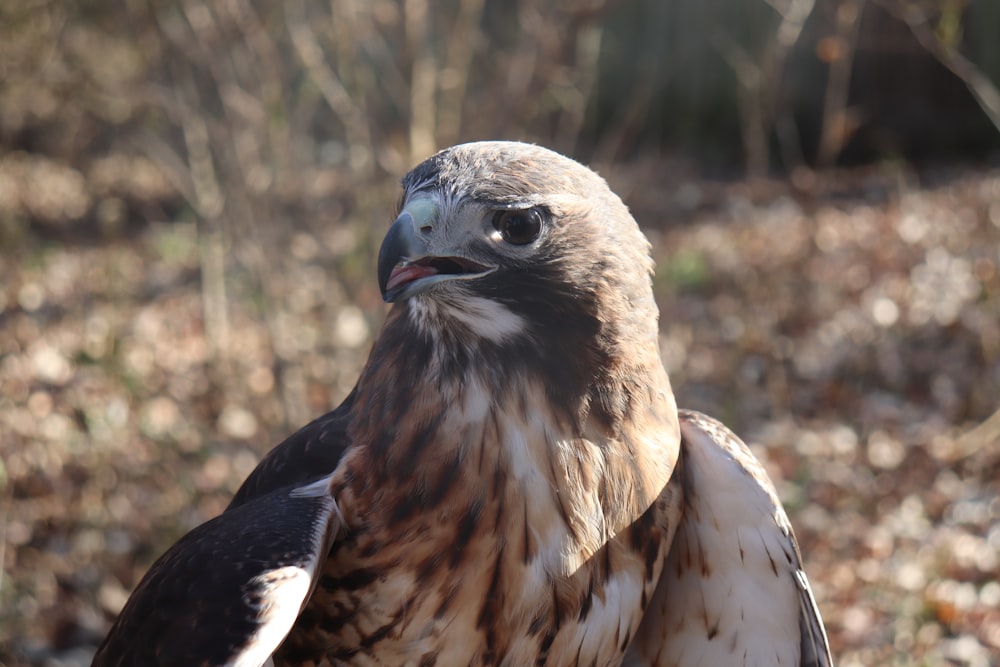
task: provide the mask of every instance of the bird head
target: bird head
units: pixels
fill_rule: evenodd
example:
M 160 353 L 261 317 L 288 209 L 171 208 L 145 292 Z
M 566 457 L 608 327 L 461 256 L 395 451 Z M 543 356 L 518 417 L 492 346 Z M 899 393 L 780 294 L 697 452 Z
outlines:
M 434 326 L 457 327 L 492 342 L 549 336 L 562 330 L 595 338 L 610 326 L 620 330 L 606 339 L 643 337 L 655 339 L 657 314 L 651 291 L 649 245 L 627 209 L 602 178 L 583 165 L 547 149 L 517 142 L 478 142 L 451 147 L 427 159 L 404 177 L 399 213 L 380 248 L 377 275 L 384 300 L 422 305 L 410 309 L 421 319 L 436 318 Z

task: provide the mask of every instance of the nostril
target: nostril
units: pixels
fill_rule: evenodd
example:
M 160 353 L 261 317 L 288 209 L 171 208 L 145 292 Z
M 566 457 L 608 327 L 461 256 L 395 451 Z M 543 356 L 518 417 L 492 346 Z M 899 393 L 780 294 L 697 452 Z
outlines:
M 422 233 L 426 234 L 431 232 L 433 227 L 429 225 L 425 225 L 420 228 L 421 233 Z

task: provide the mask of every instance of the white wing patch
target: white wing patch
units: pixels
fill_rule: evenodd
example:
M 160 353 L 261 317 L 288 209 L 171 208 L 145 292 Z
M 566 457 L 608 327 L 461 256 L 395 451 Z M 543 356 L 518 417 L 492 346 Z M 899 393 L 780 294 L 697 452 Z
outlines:
M 252 583 L 261 586 L 266 602 L 260 614 L 261 628 L 255 635 L 251 643 L 230 662 L 226 667 L 262 667 L 292 628 L 304 604 L 308 600 L 312 587 L 312 578 L 316 563 L 313 559 L 306 568 L 290 566 L 270 571 L 254 579 Z
M 825 635 L 804 655 L 803 623 L 822 628 L 814 604 L 807 610 L 801 602 L 811 596 L 788 519 L 765 472 L 743 443 L 718 423 L 700 415 L 682 412 L 682 463 L 685 499 L 684 510 L 659 586 L 624 664 L 633 667 L 685 667 L 726 665 L 761 666 L 814 664 L 830 665 Z
M 290 565 L 266 571 L 249 581 L 246 590 L 251 590 L 255 599 L 244 599 L 248 606 L 258 606 L 259 627 L 242 650 L 225 667 L 266 667 L 273 664 L 271 656 L 291 630 L 299 615 L 309 600 L 317 581 L 316 576 L 321 558 L 325 559 L 331 544 L 344 523 L 339 507 L 330 494 L 331 474 L 309 484 L 292 489 L 288 494 L 291 498 L 318 498 L 330 510 L 311 526 L 311 550 L 308 558 L 296 565 Z
M 295 488 L 289 492 L 289 496 L 294 498 L 317 497 L 321 497 L 330 493 L 331 474 L 304 486 Z

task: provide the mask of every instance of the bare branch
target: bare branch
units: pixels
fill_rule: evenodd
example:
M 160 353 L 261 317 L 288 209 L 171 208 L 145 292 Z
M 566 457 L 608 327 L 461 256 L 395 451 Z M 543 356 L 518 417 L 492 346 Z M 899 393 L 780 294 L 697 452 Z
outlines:
M 322 49 L 312 29 L 304 17 L 304 10 L 301 2 L 290 2 L 285 4 L 287 25 L 297 54 L 309 76 L 319 89 L 327 103 L 344 125 L 347 141 L 350 146 L 371 147 L 371 140 L 366 119 L 361 109 L 352 101 L 351 96 L 333 71 L 326 62 Z M 373 165 L 369 152 L 351 151 L 352 169 L 360 173 L 370 173 Z
M 475 45 L 481 38 L 479 26 L 485 4 L 484 0 L 460 0 L 458 15 L 453 24 L 441 80 L 442 96 L 437 125 L 439 141 L 444 145 L 452 144 L 460 140 L 464 104 Z
M 428 0 L 405 0 L 404 4 L 405 26 L 407 49 L 412 61 L 410 88 L 410 163 L 436 151 L 435 125 L 436 107 L 437 66 L 428 38 Z
M 769 137 L 776 124 L 776 100 L 788 55 L 800 38 L 805 23 L 814 9 L 815 0 L 764 0 L 781 18 L 774 39 L 770 40 L 762 56 L 756 59 L 726 33 L 720 31 L 714 37 L 713 42 L 735 74 L 738 82 L 737 90 L 744 147 L 746 154 L 746 174 L 752 180 L 765 176 L 770 160 Z M 782 142 L 785 155 L 796 154 L 792 148 L 784 145 L 785 138 Z M 787 133 L 779 133 L 779 140 L 787 137 Z
M 822 169 L 831 167 L 853 131 L 847 107 L 852 68 L 859 35 L 860 25 L 865 0 L 842 0 L 836 11 L 836 36 L 832 41 L 830 50 L 835 52 L 829 54 L 829 74 L 824 99 L 821 134 L 817 157 L 817 166 Z
M 912 33 L 921 45 L 965 84 L 983 111 L 997 130 L 1000 131 L 1000 90 L 978 67 L 959 52 L 953 44 L 946 43 L 938 37 L 931 25 L 931 19 L 921 7 L 914 3 L 909 3 L 902 0 L 876 0 L 877 4 L 908 25 Z

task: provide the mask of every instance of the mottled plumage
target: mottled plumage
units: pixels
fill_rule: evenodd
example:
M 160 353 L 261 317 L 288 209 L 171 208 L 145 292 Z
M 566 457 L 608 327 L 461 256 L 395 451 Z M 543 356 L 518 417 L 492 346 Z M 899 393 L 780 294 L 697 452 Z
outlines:
M 720 665 L 830 665 L 826 640 L 787 518 L 765 474 L 743 443 L 712 419 L 677 410 L 660 358 L 648 243 L 621 201 L 594 172 L 551 151 L 519 143 L 487 142 L 453 147 L 430 158 L 405 177 L 400 211 L 379 252 L 379 281 L 386 301 L 394 302 L 355 389 L 338 409 L 308 425 L 274 449 L 248 478 L 225 513 L 189 534 L 156 563 L 134 593 L 95 659 L 94 665 L 260 665 L 272 651 L 274 665 Z

